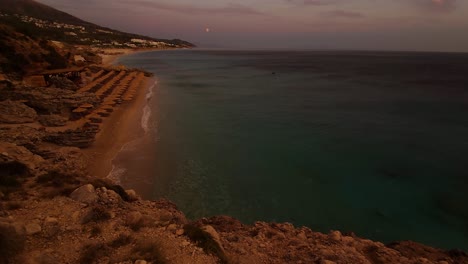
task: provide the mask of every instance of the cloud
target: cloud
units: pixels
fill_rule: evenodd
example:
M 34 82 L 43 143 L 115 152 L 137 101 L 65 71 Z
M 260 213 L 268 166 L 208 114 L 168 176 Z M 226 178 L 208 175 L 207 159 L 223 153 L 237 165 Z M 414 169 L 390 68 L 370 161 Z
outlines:
M 412 0 L 411 2 L 422 9 L 434 12 L 448 12 L 452 11 L 456 8 L 457 4 L 457 0 Z
M 336 17 L 351 18 L 364 18 L 365 16 L 361 13 L 352 11 L 338 10 L 334 10 L 332 11 L 324 12 L 321 14 L 328 16 Z
M 156 2 L 146 1 L 130 1 L 126 3 L 132 5 L 145 7 L 174 12 L 186 14 L 207 14 L 211 15 L 215 14 L 236 15 L 265 15 L 265 14 L 255 9 L 241 5 L 235 4 L 230 4 L 224 7 L 201 7 L 193 5 L 173 4 Z

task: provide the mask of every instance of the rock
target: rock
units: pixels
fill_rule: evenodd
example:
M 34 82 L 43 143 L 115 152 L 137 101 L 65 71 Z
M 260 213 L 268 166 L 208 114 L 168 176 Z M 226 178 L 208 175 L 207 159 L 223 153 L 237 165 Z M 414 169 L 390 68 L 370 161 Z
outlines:
M 15 162 L 19 163 L 23 165 L 31 172 L 37 168 L 41 166 L 44 161 L 42 157 L 34 154 L 26 148 L 12 143 L 0 142 L 0 164 L 4 163 L 3 164 Z
M 58 115 L 50 114 L 52 115 L 40 115 L 38 119 L 39 123 L 47 127 L 58 127 L 63 126 L 67 123 L 68 119 L 68 118 Z
M 307 240 L 307 237 L 305 233 L 306 232 L 301 231 L 303 232 L 300 232 L 297 236 L 298 239 L 306 241 L 304 240 Z
M 75 91 L 79 89 L 78 88 L 73 81 L 72 81 L 67 78 L 54 76 L 49 79 L 49 83 L 51 83 L 52 87 L 69 90 Z
M 136 231 L 142 228 L 146 224 L 145 221 L 144 217 L 141 213 L 137 211 L 133 211 L 128 214 L 126 220 L 126 225 L 130 227 L 132 229 Z
M 52 143 L 63 146 L 69 146 L 81 148 L 86 148 L 90 146 L 95 140 L 96 135 L 100 130 L 98 126 L 85 125 L 83 127 L 77 128 L 74 130 L 69 129 L 61 132 L 49 133 L 43 137 L 44 141 Z
M 133 263 L 136 264 L 147 264 L 147 261 L 143 260 L 137 260 Z
M 220 237 L 218 233 L 212 226 L 208 225 L 201 228 L 216 244 L 221 248 L 219 249 L 223 249 L 223 248 Z
M 88 184 L 78 188 L 70 194 L 70 198 L 76 201 L 88 204 L 91 204 L 96 203 L 99 197 L 96 193 L 94 186 L 90 184 Z
M 25 226 L 25 230 L 27 235 L 33 235 L 41 232 L 42 230 L 41 226 L 36 223 L 30 223 Z
M 180 244 L 184 247 L 186 247 L 190 245 L 191 243 L 187 241 L 184 241 Z
M 57 235 L 60 231 L 60 228 L 59 223 L 57 218 L 47 217 L 44 222 L 43 227 L 43 232 L 45 236 L 50 238 Z
M 53 114 L 70 113 L 74 109 L 84 104 L 89 104 L 96 105 L 99 103 L 99 99 L 94 93 L 83 93 L 56 88 L 49 88 L 39 87 L 35 88 L 27 87 L 28 88 L 19 87 L 10 94 L 10 98 L 17 98 L 23 100 L 27 100 L 29 106 L 35 109 L 40 109 L 44 113 Z
M 58 219 L 56 218 L 51 217 L 47 217 L 45 220 L 45 224 L 58 224 Z
M 319 263 L 322 264 L 336 264 L 336 262 L 328 260 L 323 260 Z
M 337 241 L 338 242 L 342 240 L 342 235 L 340 231 L 333 231 L 331 232 L 330 232 L 329 236 L 333 241 Z
M 122 201 L 122 200 L 121 196 L 116 193 L 115 191 L 111 190 L 107 190 L 106 193 L 108 198 L 110 202 L 118 202 Z
M 177 230 L 175 234 L 178 236 L 180 236 L 184 234 L 184 230 L 182 229 L 178 229 L 180 230 Z
M 37 144 L 41 142 L 43 137 L 45 136 L 45 131 L 44 131 L 27 126 L 21 125 L 20 126 L 0 128 L 0 141 L 5 142 L 13 143 L 19 146 L 24 146 L 31 149 L 31 147 L 34 148 Z
M 170 224 L 167 228 L 168 231 L 172 231 L 173 232 L 177 230 L 177 225 L 175 224 Z
M 129 189 L 131 190 L 125 190 L 126 194 L 127 193 L 129 201 L 136 201 L 140 199 L 140 198 L 137 194 L 133 189 Z
M 17 124 L 30 123 L 35 122 L 37 118 L 37 114 L 35 110 L 31 108 L 20 102 L 16 101 L 7 100 L 0 102 L 0 123 L 13 124 Z
M 348 236 L 343 236 L 342 239 L 342 241 L 346 244 L 350 246 L 354 246 L 353 245 L 355 241 L 356 240 L 352 237 Z

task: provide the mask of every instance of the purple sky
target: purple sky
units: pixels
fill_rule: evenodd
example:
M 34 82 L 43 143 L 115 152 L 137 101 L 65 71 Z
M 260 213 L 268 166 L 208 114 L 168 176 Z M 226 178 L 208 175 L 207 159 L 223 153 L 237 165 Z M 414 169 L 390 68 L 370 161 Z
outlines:
M 196 1 L 180 0 L 38 0 L 44 3 L 88 21 L 120 30 L 163 38 L 179 38 L 193 42 L 202 47 L 246 48 L 340 49 L 412 50 L 421 51 L 468 51 L 468 0 L 235 0 L 200 0 Z

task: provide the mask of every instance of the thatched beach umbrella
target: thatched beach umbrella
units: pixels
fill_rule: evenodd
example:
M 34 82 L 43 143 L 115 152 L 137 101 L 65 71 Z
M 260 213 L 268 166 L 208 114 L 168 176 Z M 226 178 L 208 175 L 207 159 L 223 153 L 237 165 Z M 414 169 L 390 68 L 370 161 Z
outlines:
M 86 108 L 84 109 L 94 108 L 94 105 L 87 103 L 82 105 L 81 104 L 80 108 Z
M 87 109 L 79 107 L 79 108 L 74 109 L 72 112 L 75 113 L 83 113 L 87 111 Z

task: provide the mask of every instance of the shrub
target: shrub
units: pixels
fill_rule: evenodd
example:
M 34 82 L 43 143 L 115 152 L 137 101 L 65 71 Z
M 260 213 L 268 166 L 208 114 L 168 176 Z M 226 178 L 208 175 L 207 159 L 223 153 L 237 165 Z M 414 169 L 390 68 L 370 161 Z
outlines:
M 0 224 L 0 264 L 6 263 L 10 263 L 9 260 L 23 250 L 25 241 L 25 237 L 18 234 L 13 226 L 1 223 Z
M 111 218 L 111 214 L 110 213 L 104 206 L 99 205 L 91 208 L 83 219 L 82 223 L 85 224 L 89 223 L 90 222 L 102 222 L 110 219 Z
M 29 169 L 23 164 L 19 162 L 15 161 L 10 161 L 12 162 L 8 162 L 2 163 L 0 165 L 0 171 L 2 172 L 0 175 L 0 190 L 2 190 L 2 187 L 9 188 L 15 188 L 20 186 L 20 183 L 19 178 L 22 177 L 29 176 Z
M 100 244 L 89 244 L 84 246 L 81 250 L 80 258 L 79 259 L 79 263 L 84 264 L 97 263 L 97 260 L 102 257 L 109 255 L 110 251 L 110 249 L 107 245 L 99 243 Z
M 160 243 L 154 240 L 149 240 L 142 241 L 144 240 L 140 241 L 139 241 L 133 251 L 133 258 L 134 260 L 143 259 L 150 262 L 160 264 L 164 264 L 168 263 L 168 262 L 161 249 Z
M 130 235 L 124 234 L 120 234 L 115 240 L 111 241 L 108 245 L 113 248 L 117 248 L 122 247 L 131 243 L 132 241 L 133 243 L 133 239 Z

